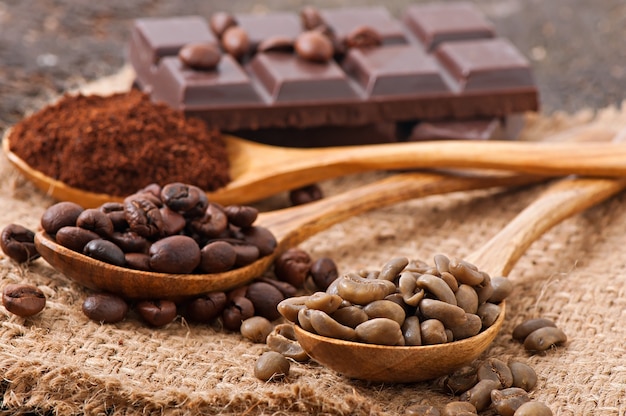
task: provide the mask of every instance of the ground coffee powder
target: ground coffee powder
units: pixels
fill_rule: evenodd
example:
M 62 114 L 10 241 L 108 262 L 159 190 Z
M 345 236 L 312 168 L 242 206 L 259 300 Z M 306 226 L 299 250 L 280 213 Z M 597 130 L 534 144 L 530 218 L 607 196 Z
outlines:
M 208 129 L 201 120 L 185 117 L 183 113 L 172 109 L 165 105 L 151 102 L 148 96 L 135 90 L 129 92 L 106 96 L 66 95 L 57 102 L 24 119 L 13 128 L 10 134 L 10 149 L 34 169 L 74 187 L 90 191 L 118 196 L 128 195 L 152 183 L 182 182 L 195 185 L 206 191 L 212 191 L 225 185 L 230 181 L 228 170 L 229 166 L 225 145 L 218 131 Z

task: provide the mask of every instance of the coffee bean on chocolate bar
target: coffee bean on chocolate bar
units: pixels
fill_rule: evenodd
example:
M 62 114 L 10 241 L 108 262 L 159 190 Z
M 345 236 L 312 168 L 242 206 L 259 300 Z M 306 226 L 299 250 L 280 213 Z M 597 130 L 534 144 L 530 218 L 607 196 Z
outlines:
M 382 44 L 382 39 L 379 33 L 374 29 L 368 26 L 359 26 L 352 31 L 348 34 L 345 40 L 345 46 L 348 48 L 365 48 L 379 46 Z
M 24 263 L 35 259 L 39 257 L 39 255 L 34 244 L 34 239 L 35 233 L 27 228 L 17 224 L 8 224 L 2 231 L 0 238 L 0 246 L 3 252 L 9 257 L 19 263 Z
M 209 20 L 209 24 L 210 28 L 215 35 L 219 38 L 221 38 L 226 30 L 231 27 L 236 26 L 238 24 L 235 18 L 232 14 L 225 12 L 217 12 L 212 14 Z
M 9 312 L 22 317 L 27 317 L 32 316 L 40 312 L 45 306 L 46 302 L 46 298 L 43 292 L 38 288 L 34 286 L 25 284 L 9 284 L 3 289 L 2 298 L 2 302 L 4 306 Z
M 247 32 L 243 28 L 236 26 L 232 26 L 225 30 L 221 39 L 223 49 L 236 59 L 240 59 L 246 54 L 247 54 L 250 48 L 250 41 Z
M 297 55 L 303 59 L 313 62 L 325 63 L 331 60 L 334 52 L 334 49 L 332 43 L 328 37 L 318 31 L 312 30 L 301 33 L 296 39 L 294 47 Z
M 272 36 L 260 42 L 257 47 L 257 52 L 279 52 L 292 53 L 294 49 L 294 40 L 291 38 L 283 36 Z
M 212 70 L 216 68 L 221 58 L 221 52 L 215 44 L 211 43 L 193 43 L 186 45 L 180 49 L 178 56 L 181 61 L 186 65 L 191 68 L 199 70 Z
M 323 21 L 318 9 L 312 6 L 305 6 L 300 13 L 300 19 L 303 27 L 307 30 L 311 30 L 323 25 Z

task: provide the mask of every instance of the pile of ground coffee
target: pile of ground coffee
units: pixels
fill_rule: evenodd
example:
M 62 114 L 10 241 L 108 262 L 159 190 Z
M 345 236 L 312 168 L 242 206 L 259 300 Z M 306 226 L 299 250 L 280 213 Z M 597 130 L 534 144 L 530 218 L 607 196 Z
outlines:
M 93 192 L 121 196 L 130 194 L 152 183 L 182 182 L 195 185 L 206 191 L 212 191 L 230 182 L 228 159 L 224 143 L 218 131 L 208 129 L 201 120 L 185 117 L 183 113 L 172 109 L 165 105 L 151 102 L 148 96 L 138 91 L 133 91 L 107 96 L 67 95 L 57 102 L 24 119 L 13 128 L 10 134 L 10 149 L 33 168 L 68 185 Z

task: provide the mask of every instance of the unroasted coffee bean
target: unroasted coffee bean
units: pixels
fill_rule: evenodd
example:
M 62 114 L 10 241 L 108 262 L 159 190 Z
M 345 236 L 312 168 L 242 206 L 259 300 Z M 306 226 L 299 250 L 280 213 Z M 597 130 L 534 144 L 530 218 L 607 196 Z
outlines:
M 472 286 L 478 285 L 482 283 L 484 279 L 484 275 L 476 268 L 476 266 L 464 260 L 454 258 L 450 260 L 449 265 L 449 270 L 456 278 L 460 283 L 466 284 Z
M 309 185 L 294 189 L 289 192 L 289 198 L 291 205 L 295 206 L 302 205 L 315 201 L 319 200 L 323 198 L 323 192 L 321 188 L 316 184 Z
M 175 235 L 158 240 L 151 245 L 149 250 L 150 260 L 150 268 L 156 272 L 169 273 L 192 273 L 200 263 L 201 256 L 200 249 L 196 241 L 190 237 L 182 235 Z
M 294 39 L 284 36 L 277 35 L 269 37 L 260 42 L 257 47 L 257 52 L 277 52 L 292 53 L 294 49 Z
M 386 262 L 382 267 L 379 274 L 378 278 L 390 281 L 394 281 L 396 278 L 408 264 L 409 262 L 408 258 L 404 257 L 396 257 Z
M 477 411 L 476 407 L 472 403 L 461 401 L 455 401 L 446 404 L 442 410 L 441 416 L 463 416 L 476 415 Z
M 363 311 L 368 315 L 369 319 L 380 318 L 387 318 L 397 322 L 401 326 L 405 319 L 406 313 L 403 307 L 392 301 L 384 299 L 382 300 L 374 301 L 363 307 Z
M 206 245 L 201 250 L 201 256 L 200 269 L 205 273 L 218 273 L 230 270 L 235 264 L 237 257 L 235 249 L 232 245 L 224 241 L 217 240 Z
M 190 185 L 178 182 L 174 182 L 165 185 L 161 190 L 160 197 L 164 204 L 174 211 L 191 216 L 199 215 L 205 211 L 209 203 L 205 192 L 197 186 Z
M 203 323 L 208 323 L 222 314 L 226 306 L 227 300 L 227 296 L 224 292 L 218 291 L 216 292 L 211 292 L 200 297 L 193 299 L 186 305 L 185 312 L 185 316 L 192 321 Z
M 313 62 L 325 63 L 331 60 L 334 52 L 333 44 L 328 37 L 318 31 L 312 30 L 300 33 L 296 39 L 294 47 L 298 56 L 305 60 Z
M 528 335 L 534 331 L 540 328 L 547 327 L 556 327 L 556 324 L 551 320 L 547 318 L 532 318 L 524 321 L 516 326 L 513 330 L 512 335 L 513 339 L 518 341 L 523 342 Z
M 112 242 L 104 239 L 96 239 L 88 242 L 83 249 L 83 254 L 98 260 L 117 266 L 125 266 L 125 255 L 121 248 Z
M 253 225 L 256 220 L 258 216 L 258 209 L 254 207 L 250 206 L 232 205 L 224 207 L 224 211 L 230 223 L 238 227 L 248 227 Z
M 466 312 L 460 307 L 442 301 L 426 298 L 419 303 L 419 310 L 425 317 L 440 320 L 447 328 L 458 326 L 463 324 L 467 321 Z
M 524 341 L 524 348 L 529 351 L 544 351 L 554 346 L 561 345 L 567 341 L 567 336 L 561 329 L 554 327 L 543 327 L 534 331 L 527 336 Z
M 285 298 L 280 291 L 274 286 L 264 282 L 257 281 L 252 283 L 249 285 L 245 296 L 253 303 L 255 314 L 266 318 L 271 321 L 278 319 L 281 316 L 277 309 L 278 304 Z
M 365 305 L 374 301 L 383 299 L 388 295 L 396 292 L 396 285 L 392 282 L 379 279 L 367 279 L 360 276 L 355 273 L 349 273 L 336 280 L 336 285 L 337 293 L 345 300 L 354 304 Z
M 508 278 L 501 276 L 491 278 L 491 284 L 493 288 L 493 292 L 491 296 L 488 301 L 492 303 L 499 303 L 503 300 L 507 298 L 513 291 L 513 284 Z
M 349 33 L 346 37 L 345 42 L 345 46 L 348 48 L 367 48 L 379 46 L 382 44 L 382 39 L 380 34 L 376 30 L 371 27 L 367 26 L 358 26 Z
M 482 327 L 482 322 L 479 316 L 474 314 L 466 313 L 467 321 L 461 325 L 449 328 L 452 332 L 454 336 L 454 340 L 459 340 L 468 338 L 477 335 L 481 331 Z
M 112 294 L 100 293 L 86 297 L 82 305 L 82 311 L 89 319 L 103 323 L 116 323 L 122 321 L 126 316 L 129 309 L 128 305 L 125 300 L 118 296 Z
M 277 257 L 274 263 L 274 270 L 275 274 L 278 279 L 289 283 L 298 288 L 303 286 L 304 282 L 310 271 L 312 266 L 312 262 L 309 254 L 300 248 L 295 247 L 287 250 Z
M 521 388 L 527 391 L 531 391 L 535 386 L 537 382 L 537 375 L 535 371 L 531 367 L 526 364 L 519 362 L 514 361 L 508 364 L 511 371 L 513 377 L 513 381 L 512 386 Z
M 445 281 L 435 275 L 429 274 L 421 274 L 416 280 L 416 286 L 429 292 L 437 299 L 443 302 L 456 306 L 457 302 L 455 294 Z
M 530 398 L 525 390 L 517 387 L 512 387 L 500 390 L 493 390 L 491 393 L 491 399 L 493 407 L 494 407 L 500 416 L 513 416 L 517 409 L 523 404 L 530 401 Z
M 114 226 L 109 216 L 98 209 L 92 209 L 86 209 L 80 213 L 76 221 L 76 226 L 92 231 L 104 238 L 108 237 L 114 232 Z
M 420 326 L 421 331 L 422 343 L 424 345 L 430 345 L 446 343 L 447 341 L 447 335 L 445 331 L 445 327 L 443 323 L 436 319 L 428 319 L 420 323 L 422 324 Z
M 223 322 L 225 328 L 234 331 L 239 331 L 242 322 L 247 319 L 255 315 L 255 312 L 253 304 L 250 300 L 242 296 L 238 296 L 233 298 L 224 310 L 222 314 Z
M 500 315 L 501 311 L 501 306 L 487 302 L 479 306 L 477 311 L 477 315 L 481 318 L 483 329 L 490 327 L 497 319 Z
M 258 343 L 265 343 L 268 336 L 273 330 L 273 326 L 271 322 L 266 318 L 261 316 L 254 316 L 247 319 L 242 322 L 240 329 L 241 335 L 253 342 Z
M 475 367 L 469 366 L 464 366 L 456 370 L 450 374 L 440 379 L 438 383 L 446 393 L 458 394 L 466 391 L 473 387 L 478 381 L 477 373 Z
M 422 345 L 421 332 L 420 324 L 418 316 L 410 316 L 406 318 L 401 327 L 405 342 L 405 346 L 417 346 Z
M 551 416 L 554 414 L 549 407 L 543 403 L 530 401 L 523 404 L 515 411 L 514 416 Z
M 211 15 L 209 20 L 209 24 L 210 28 L 215 35 L 219 38 L 221 38 L 224 32 L 229 28 L 237 25 L 238 24 L 235 18 L 232 14 L 225 12 L 216 12 Z
M 222 48 L 228 53 L 236 59 L 240 59 L 247 54 L 250 48 L 250 41 L 247 32 L 242 28 L 238 26 L 231 26 L 224 31 L 221 38 Z
M 404 337 L 400 325 L 394 320 L 387 318 L 373 318 L 359 325 L 355 328 L 357 339 L 366 343 L 382 345 L 404 345 Z
M 43 292 L 38 288 L 34 286 L 26 284 L 9 284 L 3 289 L 2 296 L 2 301 L 5 308 L 10 312 L 21 317 L 30 317 L 42 311 L 46 304 L 46 298 Z
M 268 351 L 261 355 L 255 364 L 254 373 L 257 378 L 263 381 L 277 381 L 282 379 L 289 375 L 290 363 L 283 355 L 274 351 Z
M 498 390 L 500 386 L 500 382 L 493 380 L 486 379 L 480 381 L 470 389 L 460 395 L 460 400 L 469 402 L 480 412 L 487 408 L 491 402 L 491 392 L 494 390 Z
M 325 292 L 316 292 L 308 297 L 305 302 L 305 306 L 312 309 L 320 310 L 330 315 L 332 315 L 341 305 L 343 301 L 340 296 L 334 294 L 330 294 Z
M 309 296 L 296 296 L 292 297 L 289 297 L 285 299 L 278 304 L 277 309 L 282 316 L 288 320 L 295 323 L 298 322 L 298 314 L 300 310 L 307 309 L 305 303 Z
M 331 283 L 337 279 L 338 275 L 338 271 L 336 263 L 331 258 L 323 257 L 314 261 L 311 265 L 309 273 L 311 276 L 317 288 L 322 291 L 327 290 Z
M 275 326 L 271 333 L 267 336 L 266 341 L 267 346 L 273 351 L 277 352 L 288 358 L 292 359 L 299 362 L 303 362 L 308 361 L 309 357 L 297 340 L 293 325 L 289 324 L 280 324 Z
M 488 358 L 477 368 L 477 375 L 479 380 L 483 380 L 487 379 L 496 381 L 500 383 L 500 388 L 507 388 L 512 386 L 513 382 L 513 377 L 510 367 L 503 361 L 496 358 Z
M 163 227 L 163 220 L 158 206 L 153 202 L 145 198 L 140 197 L 126 198 L 124 205 L 126 222 L 128 222 L 130 230 L 135 232 L 140 235 L 147 238 L 155 237 L 160 234 Z
M 440 416 L 440 412 L 436 407 L 429 405 L 413 405 L 406 408 L 404 414 L 406 416 Z
M 88 242 L 96 239 L 100 239 L 100 236 L 92 231 L 87 230 L 76 226 L 65 226 L 58 230 L 55 237 L 57 243 L 71 250 L 82 253 L 85 246 Z
M 67 226 L 75 226 L 77 218 L 84 209 L 84 208 L 77 204 L 72 202 L 64 201 L 55 204 L 46 209 L 42 215 L 41 220 L 41 225 L 45 232 L 51 235 L 55 235 L 60 228 Z
M 150 255 L 143 253 L 125 253 L 124 258 L 125 256 L 125 266 L 132 269 L 139 270 L 147 271 L 151 271 L 150 266 Z
M 213 43 L 208 42 L 206 43 L 193 43 L 183 46 L 180 50 L 178 54 L 179 59 L 188 67 L 198 70 L 212 70 L 216 68 L 221 58 L 221 50 Z
M 343 325 L 334 320 L 333 318 L 323 311 L 310 309 L 302 309 L 298 315 L 298 321 L 305 330 L 308 323 L 314 332 L 327 337 L 348 340 L 355 340 L 357 337 L 356 329 L 351 328 Z M 363 331 L 375 332 L 375 330 L 370 327 L 371 331 L 364 329 Z M 303 322 L 301 319 L 301 315 L 307 319 Z M 367 320 L 364 324 L 368 322 Z
M 164 326 L 173 321 L 177 315 L 177 308 L 175 303 L 169 300 L 145 300 L 137 303 L 135 308 L 139 315 L 151 326 L 158 327 Z
M 465 284 L 460 284 L 455 294 L 457 305 L 463 309 L 468 313 L 475 314 L 478 309 L 479 303 L 477 294 L 473 287 Z
M 0 237 L 0 246 L 4 254 L 19 263 L 25 263 L 33 260 L 39 257 L 39 254 L 35 246 L 34 241 L 35 233 L 27 228 L 17 224 L 10 224 L 3 228 Z

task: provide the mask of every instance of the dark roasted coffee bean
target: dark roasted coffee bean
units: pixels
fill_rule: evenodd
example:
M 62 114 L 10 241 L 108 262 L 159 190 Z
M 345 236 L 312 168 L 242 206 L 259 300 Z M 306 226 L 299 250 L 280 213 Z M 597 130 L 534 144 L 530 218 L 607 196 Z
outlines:
M 284 36 L 272 36 L 260 42 L 257 47 L 257 52 L 274 52 L 293 53 L 294 47 L 294 39 Z
M 284 298 L 283 294 L 274 286 L 268 283 L 256 281 L 250 284 L 245 295 L 252 303 L 254 307 L 255 314 L 266 318 L 271 321 L 278 319 L 281 316 L 277 309 L 277 306 Z
M 524 348 L 529 351 L 544 351 L 554 346 L 564 344 L 567 340 L 567 336 L 561 329 L 554 327 L 547 327 L 540 328 L 530 333 L 524 340 Z
M 149 240 L 133 231 L 127 231 L 123 232 L 115 232 L 111 235 L 110 240 L 120 247 L 124 252 L 129 253 L 146 253 L 148 250 L 151 244 Z
M 276 249 L 277 243 L 276 239 L 269 229 L 259 226 L 252 226 L 250 227 L 242 228 L 241 231 L 243 240 L 247 243 L 256 246 L 259 250 L 259 255 L 262 257 L 271 254 Z
M 186 225 L 186 221 L 185 217 L 181 214 L 172 210 L 169 207 L 165 206 L 160 208 L 161 216 L 163 220 L 163 226 L 161 234 L 162 236 L 166 236 L 178 234 L 184 229 Z
M 300 12 L 300 18 L 303 28 L 307 30 L 311 30 L 323 25 L 323 21 L 318 9 L 313 6 L 304 6 Z
M 31 261 L 39 257 L 34 241 L 35 233 L 27 228 L 17 224 L 10 224 L 3 228 L 0 237 L 0 246 L 3 252 L 10 258 L 19 263 L 23 263 Z
M 291 190 L 289 193 L 289 199 L 292 205 L 295 206 L 301 205 L 322 199 L 323 197 L 323 192 L 321 188 L 316 184 L 306 186 Z
M 138 302 L 135 308 L 138 313 L 146 322 L 152 326 L 159 327 L 166 325 L 174 320 L 177 315 L 177 311 L 176 304 L 169 300 L 147 300 Z
M 382 43 L 382 39 L 380 34 L 374 29 L 368 26 L 359 26 L 354 29 L 346 36 L 345 43 L 346 48 L 367 48 L 380 46 Z
M 127 303 L 120 297 L 112 294 L 100 293 L 99 294 L 89 295 L 84 301 L 82 307 L 83 313 L 90 319 L 98 322 L 107 323 L 114 323 L 122 321 L 126 316 L 129 308 Z
M 258 209 L 254 207 L 248 206 L 235 205 L 225 206 L 224 211 L 230 223 L 238 227 L 248 227 L 253 225 L 256 220 L 258 216 Z
M 200 263 L 201 257 L 200 249 L 196 241 L 190 237 L 182 235 L 175 235 L 158 240 L 151 245 L 149 250 L 150 260 L 150 268 L 156 272 L 169 273 L 192 273 Z
M 121 248 L 111 241 L 102 239 L 96 239 L 88 242 L 83 249 L 83 254 L 98 260 L 114 265 L 121 266 L 125 266 L 125 255 Z
M 250 46 L 249 36 L 245 30 L 238 26 L 231 26 L 223 32 L 221 39 L 222 46 L 224 50 L 236 59 L 240 59 L 249 52 Z
M 312 277 L 315 284 L 319 290 L 326 291 L 330 284 L 338 278 L 338 271 L 336 263 L 330 258 L 323 257 L 312 262 L 309 273 Z
M 517 409 L 523 404 L 530 401 L 530 398 L 527 392 L 523 389 L 514 387 L 498 390 L 493 390 L 491 393 L 491 397 L 492 405 L 499 415 L 504 416 L 513 416 Z
M 254 373 L 257 378 L 263 381 L 276 381 L 281 380 L 287 376 L 288 376 L 290 368 L 290 362 L 282 355 L 274 351 L 268 351 L 261 355 L 255 364 Z
M 500 386 L 500 382 L 493 380 L 486 379 L 480 381 L 470 389 L 460 395 L 460 401 L 467 401 L 474 405 L 477 411 L 482 411 L 490 405 L 491 401 L 491 392 L 494 390 L 498 390 Z
M 66 202 L 60 202 L 53 205 L 46 209 L 42 215 L 41 222 L 42 227 L 48 234 L 53 235 L 61 228 L 67 226 L 75 226 L 77 218 L 84 209 L 76 203 L 64 201 Z
M 279 280 L 287 282 L 298 288 L 302 287 L 306 278 L 311 270 L 312 262 L 309 254 L 300 248 L 295 247 L 287 250 L 278 256 L 274 262 L 274 271 L 276 276 Z
M 151 201 L 147 199 L 139 197 L 127 198 L 124 204 L 125 212 L 125 217 L 129 225 L 130 230 L 135 232 L 143 237 L 150 238 L 160 235 L 163 225 L 163 220 L 158 206 Z
M 222 317 L 225 328 L 234 331 L 239 331 L 242 322 L 247 319 L 255 315 L 254 307 L 251 301 L 245 297 L 237 296 L 231 300 L 222 313 Z
M 294 47 L 297 55 L 301 58 L 308 61 L 322 63 L 326 63 L 332 59 L 334 52 L 333 44 L 328 37 L 316 30 L 311 30 L 300 33 L 295 41 Z
M 125 217 L 124 206 L 122 203 L 116 202 L 106 202 L 99 207 L 99 210 L 106 214 L 111 220 L 114 226 L 114 230 L 121 231 L 125 230 L 128 226 L 128 224 Z
M 224 32 L 229 28 L 237 25 L 238 24 L 235 18 L 232 14 L 225 12 L 216 12 L 211 15 L 209 20 L 209 24 L 210 28 L 215 35 L 219 38 L 221 38 Z
M 469 366 L 464 366 L 456 370 L 450 374 L 440 379 L 440 383 L 442 390 L 447 393 L 459 394 L 468 390 L 478 382 L 477 372 L 475 368 L 468 365 Z
M 512 386 L 522 388 L 527 391 L 531 391 L 535 386 L 538 380 L 537 375 L 533 368 L 524 363 L 518 362 L 511 362 L 508 364 L 511 371 L 513 377 L 513 381 Z
M 162 189 L 160 197 L 164 204 L 174 211 L 182 213 L 188 216 L 194 216 L 201 215 L 206 209 L 208 205 L 208 200 L 206 196 L 206 193 L 196 186 L 185 184 L 178 182 L 166 184 Z
M 213 203 L 209 203 L 202 216 L 199 216 L 192 220 L 189 225 L 191 230 L 200 236 L 211 239 L 220 237 L 227 229 L 228 225 L 228 218 L 221 206 Z
M 488 379 L 498 381 L 502 387 L 499 388 L 507 388 L 512 386 L 513 382 L 513 375 L 508 365 L 502 360 L 495 358 L 488 358 L 478 367 L 477 372 L 478 379 L 481 380 Z
M 296 287 L 287 282 L 277 280 L 272 278 L 266 277 L 260 277 L 258 280 L 272 285 L 278 289 L 282 293 L 285 298 L 295 296 L 298 290 Z
M 55 237 L 57 243 L 76 252 L 82 253 L 85 246 L 89 241 L 102 238 L 94 232 L 75 226 L 65 226 L 58 230 Z
M 150 266 L 150 255 L 143 253 L 125 253 L 125 261 L 126 267 L 137 270 L 151 271 Z
M 9 284 L 3 289 L 2 300 L 4 307 L 10 312 L 21 317 L 30 317 L 40 312 L 44 309 L 46 302 L 46 298 L 43 292 L 35 286 L 24 284 Z
M 200 270 L 205 273 L 220 273 L 229 270 L 234 266 L 237 259 L 237 256 L 235 248 L 227 242 L 218 240 L 207 244 L 201 250 L 201 255 Z
M 234 244 L 233 247 L 235 251 L 236 257 L 235 263 L 235 267 L 242 267 L 252 263 L 259 258 L 259 250 L 256 246 L 249 244 Z
M 97 209 L 87 209 L 81 212 L 76 221 L 76 226 L 92 231 L 104 238 L 108 237 L 114 232 L 114 226 L 112 221 L 108 215 Z
M 221 52 L 217 45 L 210 43 L 191 43 L 193 44 L 188 44 L 181 48 L 178 54 L 179 59 L 188 67 L 198 70 L 212 70 L 216 68 L 221 58 Z
M 203 323 L 208 323 L 222 314 L 227 304 L 227 295 L 223 292 L 220 291 L 216 292 L 211 292 L 188 302 L 185 308 L 185 317 L 192 321 Z

